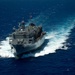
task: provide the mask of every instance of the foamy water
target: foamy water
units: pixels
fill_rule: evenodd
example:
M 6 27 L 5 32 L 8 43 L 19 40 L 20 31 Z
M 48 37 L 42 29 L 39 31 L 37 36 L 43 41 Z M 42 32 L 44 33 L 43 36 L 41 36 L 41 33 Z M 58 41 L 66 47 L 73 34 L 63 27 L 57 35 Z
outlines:
M 46 39 L 50 40 L 49 41 L 45 47 L 44 48 L 44 49 L 37 53 L 31 53 L 24 56 L 25 57 L 31 57 L 29 56 L 37 57 L 46 55 L 51 53 L 55 53 L 57 49 L 61 49 L 66 50 L 68 49 L 68 46 L 67 48 L 65 44 L 62 43 L 66 43 L 66 40 L 70 37 L 68 37 L 70 34 L 71 29 L 74 27 L 74 19 L 71 23 L 67 23 L 69 22 L 68 20 L 65 24 L 64 22 L 63 24 L 58 26 L 57 24 L 58 28 L 59 29 L 49 32 L 47 32 L 47 34 L 45 38 Z M 6 40 L 1 41 L 0 44 L 0 56 L 6 58 L 14 57 L 13 52 L 11 49 L 10 45 L 9 44 L 9 37 L 7 37 Z M 64 48 L 61 47 L 63 47 L 64 45 Z M 60 26 L 62 27 L 59 27 Z
M 46 39 L 50 40 L 49 41 L 45 47 L 44 48 L 44 49 L 37 53 L 32 54 L 34 53 L 26 55 L 25 55 L 26 57 L 29 56 L 27 57 L 32 56 L 37 57 L 46 55 L 52 53 L 56 53 L 56 50 L 59 49 L 68 50 L 68 47 L 65 45 L 67 45 L 66 40 L 70 37 L 68 36 L 72 33 L 70 33 L 72 28 L 74 27 L 74 23 L 75 21 L 74 20 L 70 21 L 72 20 L 67 20 L 67 22 L 65 22 L 61 25 L 57 25 L 58 27 L 58 29 L 47 33 L 46 37 L 44 38 Z M 60 26 L 60 27 L 59 28 L 59 26 Z M 65 44 L 64 45 L 64 43 L 65 43 Z
M 7 37 L 6 40 L 0 42 L 0 56 L 3 57 L 7 58 L 10 57 L 14 57 L 13 53 L 11 49 L 11 46 L 9 44 L 9 37 Z

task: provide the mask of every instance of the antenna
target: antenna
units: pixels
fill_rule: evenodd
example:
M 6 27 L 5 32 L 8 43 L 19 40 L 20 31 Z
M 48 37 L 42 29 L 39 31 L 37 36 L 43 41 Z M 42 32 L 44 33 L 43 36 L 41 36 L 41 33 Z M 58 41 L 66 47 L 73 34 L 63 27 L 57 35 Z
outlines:
M 24 25 L 25 25 L 24 17 L 22 17 L 22 19 L 21 24 Z

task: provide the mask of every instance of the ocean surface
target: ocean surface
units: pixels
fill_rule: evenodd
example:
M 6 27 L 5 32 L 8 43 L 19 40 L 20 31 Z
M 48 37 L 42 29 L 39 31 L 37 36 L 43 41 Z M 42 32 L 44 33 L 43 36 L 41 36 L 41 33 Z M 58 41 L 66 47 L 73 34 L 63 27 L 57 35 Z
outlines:
M 0 75 L 75 75 L 75 1 L 73 0 L 0 0 Z M 40 47 L 40 49 L 34 52 L 27 54 L 26 54 L 21 58 L 23 59 L 16 60 L 14 56 L 12 50 L 11 52 L 11 48 L 9 44 L 9 35 L 12 31 L 13 26 L 16 26 L 16 28 L 18 27 L 18 23 L 22 21 L 20 20 L 25 20 L 27 26 L 30 22 L 36 23 L 34 24 L 38 25 L 42 25 L 44 30 L 48 33 L 46 34 L 45 38 L 45 41 L 42 47 Z M 32 19 L 30 19 L 30 16 L 32 16 Z

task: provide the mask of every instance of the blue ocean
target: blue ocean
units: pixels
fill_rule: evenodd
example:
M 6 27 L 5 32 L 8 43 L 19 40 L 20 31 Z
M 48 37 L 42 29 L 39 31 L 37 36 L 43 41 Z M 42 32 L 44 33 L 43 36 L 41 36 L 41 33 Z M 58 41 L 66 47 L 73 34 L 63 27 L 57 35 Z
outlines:
M 75 75 L 75 0 L 0 0 L 0 75 Z M 27 54 L 24 55 L 22 59 L 15 59 L 15 58 L 12 51 L 11 52 L 11 48 L 9 44 L 9 34 L 12 33 L 12 29 L 15 25 L 16 29 L 18 27 L 18 23 L 22 21 L 23 20 L 25 20 L 26 25 L 27 25 L 31 22 L 35 23 L 37 25 L 42 25 L 43 29 L 45 30 L 47 34 L 46 33 L 44 45 L 40 47 L 37 51 Z M 30 19 L 30 16 L 32 16 L 32 19 Z

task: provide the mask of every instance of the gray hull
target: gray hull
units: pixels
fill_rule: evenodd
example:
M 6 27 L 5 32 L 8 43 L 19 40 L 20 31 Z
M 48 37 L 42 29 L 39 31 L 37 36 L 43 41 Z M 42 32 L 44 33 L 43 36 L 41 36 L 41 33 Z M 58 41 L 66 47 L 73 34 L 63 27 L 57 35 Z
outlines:
M 15 51 L 14 55 L 17 56 L 24 54 L 28 52 L 30 52 L 37 49 L 38 48 L 44 43 L 45 37 L 44 35 L 43 37 L 36 42 L 32 44 L 27 45 L 29 46 L 21 45 L 13 45 L 13 46 L 15 50 Z

